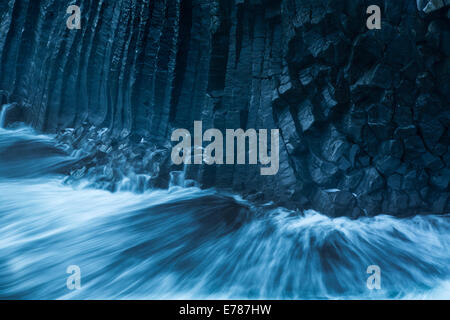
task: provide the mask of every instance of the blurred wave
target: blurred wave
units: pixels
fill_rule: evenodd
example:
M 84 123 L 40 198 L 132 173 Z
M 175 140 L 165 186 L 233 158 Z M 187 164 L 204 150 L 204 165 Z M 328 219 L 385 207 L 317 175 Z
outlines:
M 296 212 L 270 205 L 256 206 L 232 194 L 195 188 L 172 187 L 168 190 L 150 190 L 139 194 L 128 191 L 111 192 L 80 185 L 70 186 L 63 183 L 66 170 L 75 159 L 55 146 L 51 136 L 38 135 L 29 128 L 21 127 L 10 130 L 0 129 L 0 299 L 101 299 L 228 298 L 283 299 L 396 298 L 419 299 L 428 298 L 449 299 L 450 267 L 450 216 L 418 216 L 400 219 L 384 215 L 353 220 L 346 218 L 329 218 L 314 211 Z M 66 267 L 77 264 L 81 270 L 81 290 L 69 290 L 66 286 Z M 366 286 L 368 265 L 378 265 L 381 269 L 381 290 L 369 290 Z

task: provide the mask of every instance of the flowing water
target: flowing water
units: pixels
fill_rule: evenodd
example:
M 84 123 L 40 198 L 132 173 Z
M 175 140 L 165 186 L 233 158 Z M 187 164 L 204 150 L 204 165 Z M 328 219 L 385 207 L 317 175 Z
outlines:
M 110 192 L 80 184 L 75 187 L 63 183 L 66 170 L 76 159 L 57 148 L 51 136 L 40 135 L 25 126 L 10 130 L 0 129 L 0 298 L 39 299 L 75 299 L 218 298 L 284 298 L 288 299 L 335 298 L 450 298 L 450 216 L 418 216 L 400 219 L 385 215 L 357 219 L 329 218 L 314 211 L 294 212 L 268 204 L 256 206 L 234 195 L 195 188 L 172 187 L 168 190 L 150 190 L 139 194 L 127 191 Z M 369 290 L 365 282 L 370 275 L 366 272 L 368 265 L 378 265 L 381 270 L 381 290 Z M 81 290 L 68 290 L 66 268 L 71 265 L 79 266 L 81 273 Z
M 5 104 L 1 107 L 0 116 L 0 128 L 4 128 L 5 126 L 6 116 L 8 111 L 11 109 L 12 105 L 10 104 Z

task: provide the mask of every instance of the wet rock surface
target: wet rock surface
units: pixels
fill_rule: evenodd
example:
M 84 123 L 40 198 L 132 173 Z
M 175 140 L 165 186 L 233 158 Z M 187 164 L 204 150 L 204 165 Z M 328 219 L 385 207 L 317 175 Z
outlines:
M 198 181 L 202 187 L 215 187 L 234 190 L 254 199 L 276 202 L 287 207 L 312 208 L 333 216 L 354 216 L 384 213 L 396 215 L 450 212 L 449 194 L 450 166 L 450 45 L 449 0 L 387 1 L 377 0 L 370 3 L 381 6 L 382 24 L 381 30 L 367 30 L 366 25 L 366 1 L 301 0 L 260 0 L 76 1 L 82 8 L 82 30 L 68 30 L 65 25 L 68 0 L 11 0 L 0 3 L 0 86 L 2 102 L 17 102 L 21 107 L 21 117 L 36 128 L 53 133 L 68 127 L 78 128 L 70 134 L 73 145 L 81 138 L 84 148 L 89 145 L 96 156 L 73 170 L 70 180 L 89 174 L 104 176 L 106 181 L 119 181 L 132 162 L 133 172 L 150 176 L 155 186 L 167 186 L 169 171 L 183 169 L 173 167 L 167 157 L 168 143 L 171 131 L 176 128 L 192 129 L 193 120 L 203 120 L 204 129 L 215 127 L 222 130 L 236 128 L 279 128 L 281 132 L 280 169 L 276 177 L 260 176 L 258 165 L 221 166 L 193 165 L 186 168 L 186 178 Z M 166 160 L 152 162 L 152 155 L 160 149 Z M 108 128 L 108 134 L 98 137 L 100 128 Z
M 65 183 L 77 186 L 81 183 L 85 185 L 87 180 L 90 187 L 99 188 L 114 191 L 125 191 L 142 192 L 154 188 L 168 188 L 170 181 L 169 171 L 171 166 L 170 159 L 170 145 L 155 144 L 142 139 L 137 143 L 130 142 L 131 134 L 125 129 L 117 136 L 112 134 L 108 128 L 97 128 L 86 123 L 75 129 L 69 128 L 62 130 L 56 135 L 57 147 L 76 159 L 67 172 Z

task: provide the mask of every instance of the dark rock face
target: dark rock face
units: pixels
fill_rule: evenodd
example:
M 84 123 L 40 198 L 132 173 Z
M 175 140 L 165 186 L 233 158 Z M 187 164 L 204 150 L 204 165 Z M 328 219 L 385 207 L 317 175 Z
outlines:
M 391 1 L 374 0 L 370 4 L 380 5 L 382 12 L 382 30 L 367 30 L 367 1 L 359 0 L 122 0 L 112 1 L 92 0 L 76 1 L 82 9 L 81 31 L 66 29 L 66 9 L 74 0 L 11 0 L 0 3 L 0 88 L 3 100 L 18 103 L 27 122 L 40 129 L 51 132 L 68 127 L 79 127 L 83 121 L 98 127 L 107 127 L 118 136 L 125 130 L 131 132 L 130 139 L 138 142 L 142 138 L 165 143 L 175 127 L 191 129 L 194 120 L 202 120 L 204 129 L 279 128 L 281 132 L 280 169 L 276 176 L 259 176 L 259 166 L 242 165 L 228 166 L 191 165 L 187 169 L 188 176 L 206 187 L 230 188 L 253 199 L 272 200 L 289 207 L 312 208 L 333 216 L 354 216 L 384 213 L 397 215 L 450 212 L 449 194 L 450 166 L 450 42 L 449 1 Z

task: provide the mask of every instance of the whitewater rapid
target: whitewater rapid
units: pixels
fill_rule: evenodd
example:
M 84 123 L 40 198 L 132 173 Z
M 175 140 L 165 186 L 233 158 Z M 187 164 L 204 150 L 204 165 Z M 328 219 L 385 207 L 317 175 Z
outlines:
M 51 136 L 40 135 L 25 127 L 10 130 L 0 129 L 0 299 L 200 299 L 204 298 L 303 299 L 356 299 L 425 298 L 450 299 L 450 215 L 433 215 L 399 218 L 383 215 L 352 220 L 344 217 L 332 219 L 314 211 L 298 212 L 270 205 L 256 206 L 234 195 L 213 190 L 173 187 L 168 190 L 150 190 L 139 194 L 128 191 L 113 192 L 87 187 L 88 183 L 71 186 L 64 183 L 64 173 L 75 159 L 57 148 Z M 369 276 L 366 272 L 368 265 L 378 265 L 381 271 L 381 290 L 368 290 L 366 283 Z M 71 265 L 79 266 L 81 273 L 81 290 L 68 290 L 66 268 Z

